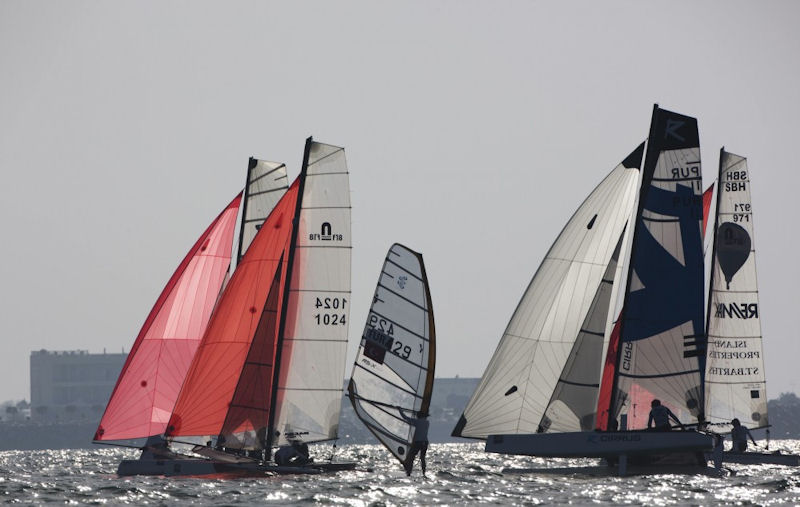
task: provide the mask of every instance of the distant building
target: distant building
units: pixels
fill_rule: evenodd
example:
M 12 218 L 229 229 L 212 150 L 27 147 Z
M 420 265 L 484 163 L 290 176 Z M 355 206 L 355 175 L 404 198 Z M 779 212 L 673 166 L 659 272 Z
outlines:
M 127 355 L 123 353 L 105 354 L 91 354 L 84 350 L 64 351 L 54 351 L 41 350 L 30 352 L 31 419 L 41 421 L 99 421 L 103 411 L 126 359 Z

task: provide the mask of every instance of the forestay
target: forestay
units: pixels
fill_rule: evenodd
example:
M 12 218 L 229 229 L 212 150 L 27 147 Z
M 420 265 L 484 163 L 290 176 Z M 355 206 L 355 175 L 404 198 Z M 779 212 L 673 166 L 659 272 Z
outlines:
M 593 328 L 583 332 L 608 334 L 607 316 L 589 316 L 592 309 L 604 305 L 593 304 L 633 208 L 643 146 L 640 146 L 604 179 L 577 210 L 548 252 L 517 307 L 477 388 L 453 432 L 454 436 L 485 438 L 490 434 L 534 433 L 549 424 L 562 429 L 578 429 L 589 420 L 586 415 L 594 412 L 602 353 L 588 361 L 578 360 L 581 367 L 595 359 L 597 363 L 592 380 L 580 379 L 595 394 L 564 402 L 570 396 L 562 390 L 564 397 L 552 398 L 560 377 L 567 381 L 572 374 L 562 375 L 575 343 L 586 322 Z M 554 406 L 547 416 L 549 423 L 544 417 L 549 404 Z M 598 296 L 604 300 L 611 293 Z
M 708 349 L 706 371 L 706 409 L 709 422 L 723 425 L 710 427 L 715 431 L 728 431 L 731 419 L 736 418 L 750 428 L 768 426 L 767 405 L 756 269 L 749 172 L 745 158 L 721 150 L 714 245 L 712 257 L 708 315 Z
M 428 413 L 433 384 L 436 352 L 434 320 L 430 293 L 422 256 L 400 244 L 394 244 L 389 250 L 380 275 L 357 354 L 348 390 L 349 396 L 357 416 L 378 439 L 401 463 L 406 464 L 410 457 L 408 452 L 414 437 L 414 426 L 401 416 L 400 408 L 407 417 L 415 417 L 417 412 Z
M 304 163 L 305 181 L 300 202 L 298 228 L 293 249 L 294 258 L 290 263 L 291 274 L 283 335 L 279 344 L 279 366 L 272 439 L 272 445 L 282 445 L 293 439 L 311 442 L 336 438 L 341 406 L 349 321 L 351 273 L 351 219 L 349 179 L 344 149 L 308 139 Z
M 701 175 L 700 154 L 696 119 L 660 109 L 655 106 L 643 172 L 622 318 L 615 384 L 608 425 L 614 427 L 623 405 L 627 405 L 628 421 L 646 416 L 653 398 L 658 398 L 688 423 L 689 414 L 702 421 L 703 404 L 702 377 L 705 367 L 705 337 L 704 320 Z

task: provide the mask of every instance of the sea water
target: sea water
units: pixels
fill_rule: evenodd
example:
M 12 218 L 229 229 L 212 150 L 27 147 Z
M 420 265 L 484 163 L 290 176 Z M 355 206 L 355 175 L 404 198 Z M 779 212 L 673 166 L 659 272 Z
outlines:
M 727 465 L 731 472 L 721 477 L 705 475 L 664 475 L 621 477 L 606 477 L 587 474 L 598 461 L 586 459 L 546 459 L 483 453 L 481 444 L 432 444 L 428 452 L 428 471 L 424 478 L 416 465 L 413 475 L 409 478 L 383 448 L 377 445 L 351 445 L 335 449 L 335 461 L 357 461 L 356 470 L 324 475 L 289 475 L 241 479 L 204 478 L 118 477 L 114 473 L 120 459 L 137 457 L 136 451 L 111 448 L 87 450 L 17 451 L 0 452 L 0 501 L 28 504 L 50 503 L 129 504 L 168 505 L 172 504 L 223 505 L 421 505 L 500 504 L 532 505 L 547 504 L 710 505 L 757 505 L 800 504 L 800 468 L 765 465 Z M 771 448 L 796 453 L 800 450 L 800 440 L 773 441 Z M 316 459 L 329 459 L 332 447 L 317 446 Z M 578 467 L 575 472 L 563 471 L 563 467 Z

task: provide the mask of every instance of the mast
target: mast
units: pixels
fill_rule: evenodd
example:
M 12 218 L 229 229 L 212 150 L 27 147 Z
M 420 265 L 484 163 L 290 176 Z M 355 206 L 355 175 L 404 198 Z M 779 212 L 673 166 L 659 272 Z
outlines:
M 432 299 L 425 267 L 421 253 L 416 253 L 420 264 L 423 282 L 425 289 L 428 313 L 428 324 L 430 332 L 428 347 L 428 357 L 426 386 L 423 395 L 423 400 L 420 409 L 422 413 L 429 414 L 429 409 L 434 381 L 434 374 L 436 359 L 436 338 Z
M 244 233 L 246 224 L 246 220 L 248 208 L 248 202 L 250 195 L 250 185 L 252 173 L 258 162 L 255 158 L 251 156 L 248 163 L 247 178 L 246 177 L 241 216 L 240 227 L 236 260 L 237 265 L 241 261 L 243 254 L 242 250 Z
M 716 254 L 716 243 L 717 229 L 719 225 L 719 211 L 721 195 L 721 191 L 720 185 L 722 181 L 724 146 L 720 148 L 717 187 L 716 206 L 714 212 L 715 218 L 710 240 L 712 245 L 711 258 L 709 285 L 707 304 L 706 323 L 705 331 L 707 340 L 709 331 L 712 295 L 714 286 L 714 261 Z
M 271 448 L 276 436 L 274 427 L 277 402 L 278 387 L 283 344 L 286 325 L 287 311 L 289 300 L 293 266 L 295 255 L 295 246 L 297 239 L 299 227 L 299 219 L 304 192 L 306 175 L 311 145 L 314 139 L 310 136 L 306 140 L 301 171 L 298 177 L 299 181 L 298 194 L 294 215 L 292 221 L 292 233 L 289 248 L 281 309 L 281 313 L 276 345 L 276 354 L 273 369 L 272 390 L 270 401 L 269 419 L 267 429 L 267 444 L 265 450 L 268 456 L 271 454 Z
M 609 430 L 617 427 L 616 418 L 616 412 L 614 408 L 617 403 L 617 398 L 619 371 L 618 371 L 622 353 L 622 340 L 624 330 L 626 309 L 623 303 L 623 307 L 618 318 L 620 322 L 619 334 L 620 338 L 620 342 L 617 348 L 616 355 L 614 376 L 611 391 L 611 398 L 609 404 L 607 426 Z M 633 224 L 633 231 L 624 299 L 627 299 L 627 294 L 630 287 L 634 270 L 630 265 L 630 260 L 634 258 L 634 253 L 637 245 L 638 227 L 638 223 L 642 215 L 644 204 L 643 196 L 645 189 L 649 187 L 651 176 L 647 174 L 642 170 L 641 182 L 640 187 L 637 211 Z M 649 167 L 650 162 L 652 157 L 651 142 L 655 134 L 656 116 L 658 109 L 658 104 L 654 104 L 650 128 L 647 140 L 647 147 L 642 169 Z

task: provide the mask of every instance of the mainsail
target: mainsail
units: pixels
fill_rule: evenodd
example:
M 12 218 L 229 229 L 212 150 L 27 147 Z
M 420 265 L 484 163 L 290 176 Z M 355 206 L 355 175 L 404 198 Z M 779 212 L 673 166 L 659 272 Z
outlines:
M 728 431 L 731 419 L 737 418 L 749 427 L 768 427 L 766 390 L 756 271 L 749 173 L 746 158 L 726 152 L 722 148 L 720 155 L 716 218 L 714 228 L 708 315 L 708 348 L 705 383 L 706 415 L 713 431 Z
M 282 317 L 277 360 L 278 367 L 272 403 L 275 409 L 271 414 L 271 445 L 281 445 L 293 440 L 312 442 L 337 438 L 347 349 L 351 282 L 351 217 L 349 175 L 343 148 L 315 142 L 309 138 L 305 150 L 301 194 L 296 213 L 297 224 L 289 254 L 289 271 L 291 275 L 283 295 L 286 310 Z
M 204 332 L 230 263 L 235 225 L 242 194 L 236 196 L 200 237 L 175 271 L 152 309 L 134 342 L 94 437 L 95 442 L 145 438 L 163 433 L 189 366 Z
M 283 195 L 288 187 L 288 180 L 285 164 L 260 160 L 250 157 L 248 165 L 247 183 L 245 190 L 236 261 L 240 262 L 246 251 L 269 214 Z
M 637 410 L 646 414 L 654 397 L 686 419 L 686 412 L 703 421 L 703 382 L 706 348 L 704 321 L 701 174 L 699 140 L 696 119 L 660 109 L 655 105 L 643 170 L 638 212 L 636 217 L 628 278 L 621 319 L 620 336 L 608 426 L 615 427 L 624 404 L 628 406 L 628 420 L 638 418 Z
M 389 250 L 380 275 L 357 354 L 348 390 L 349 396 L 357 416 L 387 449 L 404 465 L 410 458 L 408 451 L 413 441 L 415 427 L 401 416 L 399 408 L 409 417 L 414 417 L 417 412 L 428 414 L 433 385 L 436 350 L 433 312 L 427 277 L 421 254 L 395 243 Z
M 485 438 L 490 434 L 533 433 L 551 428 L 579 430 L 591 424 L 595 408 L 602 354 L 602 338 L 610 332 L 607 314 L 613 291 L 606 290 L 618 271 L 613 259 L 619 252 L 619 245 L 634 205 L 637 182 L 643 149 L 641 144 L 599 184 L 574 214 L 550 249 L 521 299 L 477 388 L 453 432 L 454 436 Z M 593 349 L 596 357 L 580 357 L 576 354 L 585 347 Z M 586 375 L 578 371 L 586 368 Z M 560 393 L 554 394 L 560 384 Z

